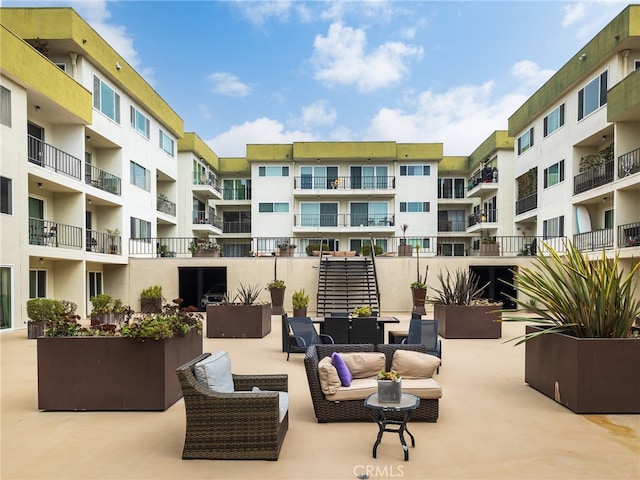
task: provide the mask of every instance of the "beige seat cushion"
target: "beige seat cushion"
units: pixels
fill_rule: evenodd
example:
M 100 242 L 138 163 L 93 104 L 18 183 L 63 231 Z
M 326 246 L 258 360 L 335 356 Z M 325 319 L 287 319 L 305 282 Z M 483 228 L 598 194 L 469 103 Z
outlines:
M 332 364 L 331 357 L 327 356 L 319 361 L 318 366 L 319 376 L 322 392 L 326 395 L 334 394 L 336 391 L 342 384 L 336 369 Z
M 350 353 L 341 353 L 341 356 L 344 362 L 352 374 L 354 379 L 361 379 L 376 376 L 380 370 L 384 370 L 385 366 L 385 354 L 381 352 L 352 352 Z
M 349 387 L 339 386 L 334 393 L 329 395 L 325 394 L 326 399 L 332 401 L 363 400 L 373 393 L 377 393 L 377 377 L 372 378 L 354 379 Z M 425 378 L 421 379 L 402 379 L 402 392 L 414 394 L 422 399 L 438 399 L 442 397 L 442 389 L 434 379 L 430 378 Z
M 403 379 L 426 378 L 431 378 L 437 369 L 441 362 L 438 357 L 424 353 L 399 349 L 394 352 L 391 368 L 403 377 Z

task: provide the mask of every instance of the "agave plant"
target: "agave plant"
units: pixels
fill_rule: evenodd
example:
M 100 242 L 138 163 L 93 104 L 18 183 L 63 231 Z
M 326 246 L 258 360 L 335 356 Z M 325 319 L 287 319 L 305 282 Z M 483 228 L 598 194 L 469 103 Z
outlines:
M 503 321 L 517 321 L 534 322 L 548 327 L 538 332 L 518 337 L 517 345 L 539 335 L 557 332 L 584 338 L 625 338 L 630 336 L 631 326 L 640 313 L 640 302 L 634 295 L 640 262 L 636 264 L 626 276 L 619 266 L 619 253 L 612 259 L 607 258 L 604 249 L 601 260 L 591 261 L 570 242 L 566 242 L 566 256 L 561 256 L 556 250 L 545 243 L 544 247 L 548 255 L 539 254 L 534 260 L 531 268 L 521 266 L 514 276 L 514 284 L 528 299 L 512 299 L 519 307 L 514 311 L 532 314 L 525 317 L 508 315 L 503 316 Z
M 441 270 L 438 274 L 438 279 L 441 285 L 441 289 L 434 288 L 433 290 L 437 293 L 438 297 L 437 301 L 444 305 L 471 305 L 480 300 L 480 296 L 490 283 L 488 282 L 482 286 L 479 285 L 480 279 L 478 275 L 468 270 L 462 269 L 458 269 L 453 274 L 446 268 L 446 277 Z
M 261 287 L 257 285 L 245 285 L 240 282 L 236 298 L 244 305 L 250 305 L 254 304 L 261 292 Z

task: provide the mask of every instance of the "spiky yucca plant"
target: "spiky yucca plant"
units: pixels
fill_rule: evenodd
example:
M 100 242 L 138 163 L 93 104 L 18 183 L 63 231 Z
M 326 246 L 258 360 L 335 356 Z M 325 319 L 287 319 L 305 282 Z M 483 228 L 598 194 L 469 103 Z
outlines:
M 446 268 L 446 278 L 442 271 L 438 273 L 438 278 L 442 289 L 433 288 L 438 295 L 438 302 L 444 305 L 472 305 L 475 301 L 479 300 L 482 293 L 489 284 L 489 282 L 482 286 L 479 285 L 480 278 L 477 274 L 465 269 L 457 269 L 452 276 L 450 271 Z
M 504 315 L 502 321 L 515 321 L 534 322 L 548 327 L 539 332 L 515 338 L 518 345 L 541 334 L 558 332 L 581 338 L 625 338 L 629 336 L 633 322 L 640 313 L 640 302 L 634 295 L 640 262 L 636 264 L 626 276 L 619 266 L 619 253 L 612 259 L 607 258 L 603 249 L 601 260 L 591 261 L 570 242 L 566 242 L 566 255 L 562 256 L 557 251 L 545 243 L 544 248 L 548 255 L 539 252 L 534 260 L 531 268 L 521 267 L 514 274 L 514 286 L 529 298 L 522 300 L 511 298 L 519 307 Z M 515 311 L 533 314 L 526 317 L 509 315 Z

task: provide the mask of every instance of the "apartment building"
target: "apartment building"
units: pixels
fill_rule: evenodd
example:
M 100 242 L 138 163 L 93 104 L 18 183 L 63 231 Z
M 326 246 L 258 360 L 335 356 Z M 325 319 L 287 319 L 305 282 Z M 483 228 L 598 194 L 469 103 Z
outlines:
M 640 196 L 640 98 L 640 5 L 630 5 L 580 50 L 509 118 L 509 133 L 514 139 L 515 212 L 514 223 L 517 230 L 533 231 L 542 237 L 565 236 L 585 251 L 620 250 L 622 256 L 638 255 L 635 246 L 640 245 L 640 215 L 637 208 Z
M 90 297 L 125 282 L 130 245 L 147 244 L 150 237 L 178 235 L 178 221 L 176 209 L 178 162 L 177 142 L 183 133 L 183 121 L 159 95 L 82 19 L 70 8 L 38 9 L 2 9 L 0 83 L 2 99 L 1 152 L 2 208 L 1 223 L 2 328 L 22 327 L 26 321 L 24 307 L 27 299 L 37 297 L 65 299 L 77 303 L 80 315 L 87 315 Z

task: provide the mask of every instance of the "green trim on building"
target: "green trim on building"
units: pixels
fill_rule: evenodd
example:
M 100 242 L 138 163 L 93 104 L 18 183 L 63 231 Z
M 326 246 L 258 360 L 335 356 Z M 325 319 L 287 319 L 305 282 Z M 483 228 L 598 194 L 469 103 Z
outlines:
M 92 93 L 66 74 L 52 62 L 43 60 L 43 56 L 29 44 L 2 25 L 0 31 L 0 42 L 2 50 L 0 57 L 0 67 L 4 75 L 31 91 L 36 91 L 59 105 L 76 118 L 78 124 L 91 124 L 93 112 L 92 107 Z
M 473 170 L 483 163 L 488 157 L 493 155 L 497 150 L 514 150 L 514 139 L 508 135 L 508 132 L 504 130 L 494 131 L 480 146 L 479 145 L 469 157 L 469 162 L 468 167 L 469 171 Z
M 54 8 L 0 8 L 0 22 L 21 38 L 27 40 L 39 38 L 48 42 L 52 49 L 56 43 L 63 45 L 67 52 L 76 52 L 80 56 L 88 58 L 106 76 L 150 113 L 171 133 L 178 138 L 182 137 L 184 128 L 183 120 L 141 76 L 101 37 L 70 7 Z M 116 64 L 121 65 L 120 69 L 116 68 Z M 3 57 L 5 47 L 3 42 Z
M 273 161 L 277 162 L 290 161 L 293 159 L 293 146 L 290 144 L 248 144 L 246 147 L 246 157 L 249 162 L 255 161 L 266 162 Z
M 601 62 L 603 58 L 627 48 L 632 48 L 632 37 L 640 36 L 640 5 L 629 5 L 589 42 L 581 49 L 516 111 L 508 120 L 508 132 L 510 136 L 514 137 L 525 129 L 536 118 L 542 114 L 569 89 L 579 81 Z M 585 60 L 580 60 L 581 55 L 586 55 Z
M 446 176 L 450 176 L 453 174 L 457 174 L 467 176 L 468 172 L 469 157 L 463 156 L 445 156 L 440 162 L 438 166 L 438 176 L 441 177 Z
M 607 119 L 609 122 L 632 121 L 640 121 L 640 70 L 636 70 L 616 85 L 608 92 L 607 101 Z M 640 24 L 640 17 L 638 20 Z
M 198 157 L 202 159 L 216 170 L 220 169 L 219 157 L 215 153 L 195 132 L 185 132 L 183 137 L 178 140 L 178 152 L 193 152 Z
M 245 158 L 219 157 L 219 163 L 220 167 L 219 172 L 226 177 L 229 177 L 234 174 L 239 176 L 242 178 L 251 178 L 251 167 L 249 162 Z

